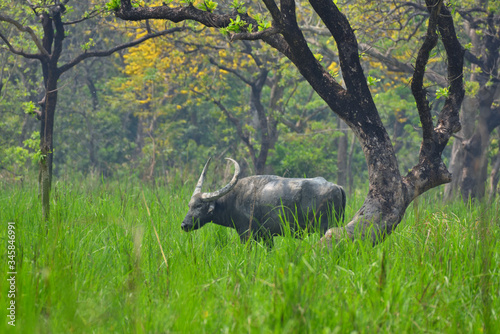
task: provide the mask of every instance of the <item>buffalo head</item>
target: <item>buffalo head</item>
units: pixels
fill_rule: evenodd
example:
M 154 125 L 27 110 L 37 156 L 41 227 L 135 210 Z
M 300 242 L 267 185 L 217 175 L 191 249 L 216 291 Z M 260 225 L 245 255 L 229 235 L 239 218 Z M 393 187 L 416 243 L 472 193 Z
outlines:
M 189 210 L 184 219 L 180 227 L 186 232 L 200 228 L 207 223 L 212 221 L 214 216 L 215 202 L 217 199 L 225 195 L 231 191 L 237 183 L 239 177 L 240 169 L 239 165 L 235 160 L 228 158 L 225 160 L 230 160 L 235 166 L 235 172 L 231 181 L 223 188 L 217 191 L 209 193 L 202 193 L 201 191 L 207 170 L 211 158 L 209 158 L 203 169 L 188 206 Z

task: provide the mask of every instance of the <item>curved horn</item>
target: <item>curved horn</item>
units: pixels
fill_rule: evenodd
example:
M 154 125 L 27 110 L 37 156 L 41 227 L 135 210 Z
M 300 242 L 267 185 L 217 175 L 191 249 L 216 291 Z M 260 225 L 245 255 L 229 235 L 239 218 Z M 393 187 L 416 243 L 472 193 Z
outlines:
M 192 196 L 193 196 L 202 192 L 201 191 L 204 181 L 208 167 L 209 164 L 211 160 L 210 156 L 204 167 L 200 177 L 194 191 Z
M 201 198 L 204 201 L 214 201 L 219 198 L 225 195 L 234 188 L 238 181 L 240 172 L 240 167 L 238 163 L 234 160 L 230 158 L 226 158 L 226 160 L 232 161 L 235 167 L 235 172 L 231 181 L 226 186 L 219 190 L 214 192 L 208 193 L 202 193 Z

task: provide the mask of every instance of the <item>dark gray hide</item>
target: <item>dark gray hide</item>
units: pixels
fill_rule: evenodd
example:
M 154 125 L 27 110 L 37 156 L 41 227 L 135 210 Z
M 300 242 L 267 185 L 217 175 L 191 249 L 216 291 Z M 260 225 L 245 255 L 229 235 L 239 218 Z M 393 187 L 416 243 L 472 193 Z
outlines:
M 268 175 L 251 176 L 239 180 L 239 166 L 236 161 L 230 159 L 235 165 L 235 173 L 231 182 L 221 190 L 213 193 L 202 193 L 201 188 L 210 158 L 203 171 L 189 204 L 189 210 L 183 221 L 181 226 L 184 231 L 191 231 L 199 228 L 209 222 L 236 229 L 242 242 L 246 241 L 251 234 L 257 240 L 264 238 L 267 242 L 272 242 L 272 236 L 284 235 L 284 224 L 289 224 L 292 233 L 306 229 L 310 231 L 319 229 L 322 235 L 329 228 L 342 221 L 346 203 L 346 197 L 343 188 L 327 181 L 321 177 L 305 179 L 299 178 L 285 178 Z

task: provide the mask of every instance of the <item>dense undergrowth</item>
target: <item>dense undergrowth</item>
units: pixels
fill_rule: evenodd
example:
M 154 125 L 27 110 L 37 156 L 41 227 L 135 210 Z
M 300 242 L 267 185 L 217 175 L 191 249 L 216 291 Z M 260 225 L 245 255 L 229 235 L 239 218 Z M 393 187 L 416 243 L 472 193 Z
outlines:
M 241 245 L 235 231 L 211 224 L 190 234 L 179 229 L 193 188 L 178 181 L 168 185 L 149 186 L 133 180 L 116 182 L 97 180 L 75 181 L 66 180 L 54 183 L 50 221 L 43 223 L 36 184 L 2 183 L 0 197 L 2 258 L 7 259 L 7 222 L 16 222 L 16 327 L 9 326 L 6 316 L 0 323 L 0 332 L 37 333 L 292 333 L 407 332 L 500 332 L 500 245 L 499 200 L 490 205 L 474 204 L 468 207 L 461 202 L 443 203 L 438 189 L 423 196 L 408 210 L 402 223 L 386 241 L 373 248 L 369 243 L 342 241 L 329 252 L 316 246 L 320 236 L 314 233 L 303 240 L 286 237 L 275 238 L 275 247 L 270 251 L 262 244 Z M 348 199 L 347 219 L 360 207 L 363 196 L 350 195 Z M 9 306 L 7 279 L 0 282 L 0 307 L 4 310 Z M 165 255 L 164 259 L 154 231 L 155 226 Z M 9 270 L 5 259 L 0 269 L 6 275 Z

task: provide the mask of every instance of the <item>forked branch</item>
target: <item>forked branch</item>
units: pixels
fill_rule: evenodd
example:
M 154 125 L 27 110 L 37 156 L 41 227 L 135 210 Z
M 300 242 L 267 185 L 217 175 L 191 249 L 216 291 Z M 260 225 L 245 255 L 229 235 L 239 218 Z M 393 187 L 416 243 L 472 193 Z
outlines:
M 465 92 L 463 86 L 463 65 L 464 49 L 456 37 L 452 17 L 448 9 L 441 5 L 442 0 L 434 1 L 427 0 L 427 6 L 431 12 L 426 39 L 418 55 L 416 69 L 412 84 L 412 91 L 415 97 L 424 132 L 419 158 L 419 162 L 408 174 L 404 179 L 407 192 L 405 200 L 409 203 L 416 197 L 429 189 L 451 181 L 451 175 L 444 164 L 441 157 L 443 151 L 451 136 L 460 130 L 459 111 Z M 432 128 L 432 120 L 423 85 L 423 77 L 429 54 L 433 47 L 431 44 L 435 43 L 436 27 L 439 31 L 441 40 L 445 48 L 448 63 L 447 74 L 448 72 L 449 92 L 446 101 L 439 115 L 436 127 Z

